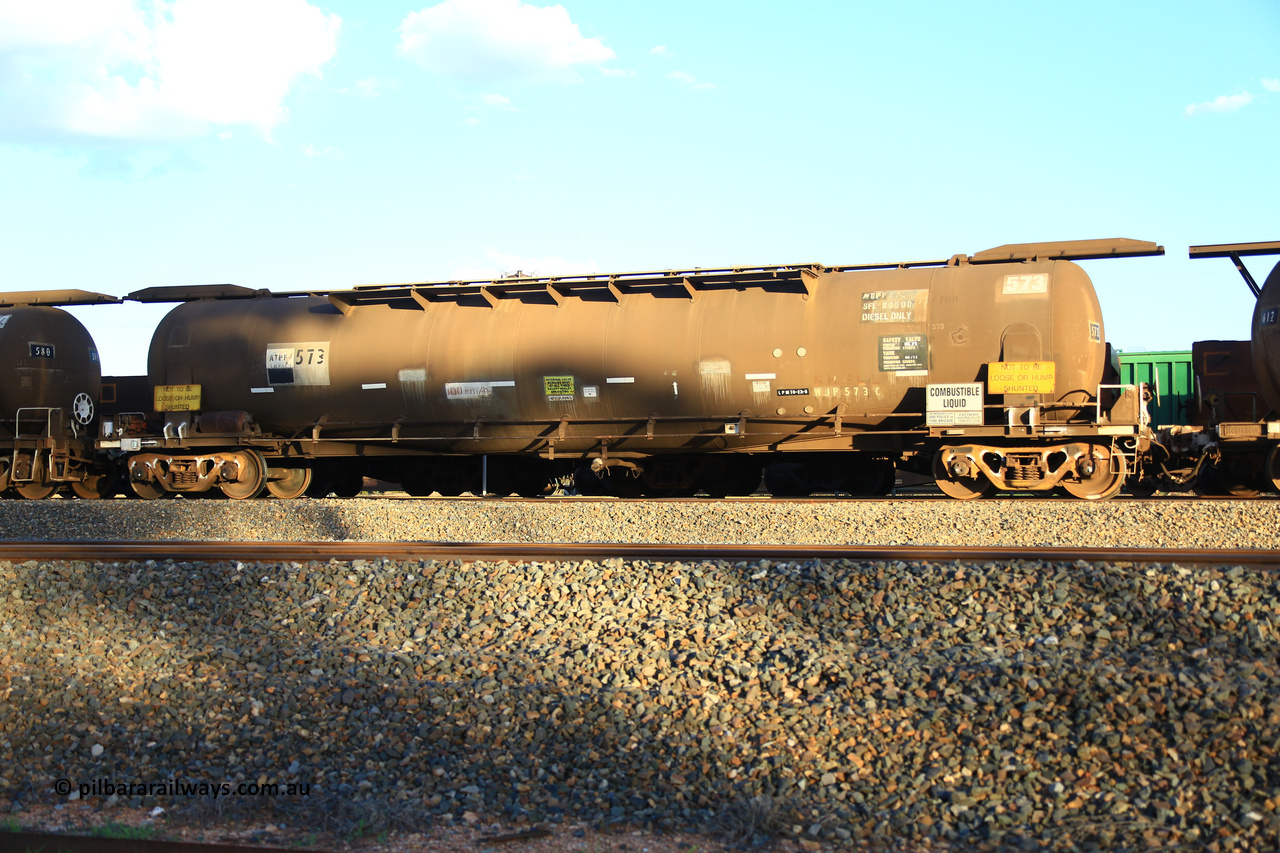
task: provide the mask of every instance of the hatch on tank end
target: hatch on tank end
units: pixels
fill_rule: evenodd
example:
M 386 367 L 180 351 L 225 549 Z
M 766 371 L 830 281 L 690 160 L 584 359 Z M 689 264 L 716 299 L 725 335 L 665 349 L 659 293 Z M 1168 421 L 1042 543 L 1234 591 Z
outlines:
M 970 257 L 970 263 L 988 263 L 1030 260 L 1080 260 L 1121 257 L 1161 256 L 1165 253 L 1164 248 L 1155 243 L 1122 238 L 1003 245 L 977 253 Z
M 0 307 L 23 306 L 29 305 L 54 306 L 104 304 L 115 304 L 123 302 L 121 297 L 75 289 L 64 290 L 33 291 L 0 293 Z

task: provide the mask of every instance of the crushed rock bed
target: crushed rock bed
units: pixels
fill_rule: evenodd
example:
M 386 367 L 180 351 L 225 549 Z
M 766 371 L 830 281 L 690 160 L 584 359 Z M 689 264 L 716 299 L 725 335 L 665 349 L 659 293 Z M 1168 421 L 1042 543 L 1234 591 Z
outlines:
M 839 843 L 873 839 L 906 849 L 934 843 L 1095 848 L 1173 846 L 1273 849 L 1280 843 L 1280 667 L 1277 663 L 1280 589 L 1273 577 L 1238 568 L 1193 570 L 1171 566 L 838 562 L 709 562 L 451 563 L 374 561 L 318 563 L 0 563 L 0 794 L 15 811 L 67 800 L 54 792 L 57 779 L 310 784 L 310 794 L 269 803 L 292 822 L 391 815 L 401 827 L 450 824 L 471 815 L 521 823 L 584 821 L 674 829 L 743 823 L 767 804 L 759 831 Z M 209 808 L 206 800 L 165 794 L 85 798 L 93 806 L 163 807 L 175 817 Z M 230 797 L 227 808 L 266 809 L 262 799 Z
M 358 498 L 346 500 L 222 500 L 0 501 L 0 538 L 8 540 L 44 539 L 167 540 L 329 540 L 490 542 L 769 543 L 1211 548 L 1275 548 L 1280 527 L 1280 500 L 1208 501 L 1180 498 L 1152 501 L 1115 500 L 1102 502 L 1020 499 L 961 501 L 925 498 L 887 501 L 828 500 L 810 503 L 762 500 L 621 502 L 558 499 L 540 501 Z

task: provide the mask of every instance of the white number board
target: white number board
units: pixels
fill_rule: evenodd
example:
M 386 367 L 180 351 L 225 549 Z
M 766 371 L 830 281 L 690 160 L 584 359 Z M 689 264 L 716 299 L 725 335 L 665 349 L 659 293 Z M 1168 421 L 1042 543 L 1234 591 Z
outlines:
M 268 385 L 325 386 L 330 384 L 328 355 L 329 341 L 312 342 L 268 343 L 265 356 Z
M 926 384 L 926 421 L 928 426 L 983 425 L 983 383 L 955 383 L 953 384 Z

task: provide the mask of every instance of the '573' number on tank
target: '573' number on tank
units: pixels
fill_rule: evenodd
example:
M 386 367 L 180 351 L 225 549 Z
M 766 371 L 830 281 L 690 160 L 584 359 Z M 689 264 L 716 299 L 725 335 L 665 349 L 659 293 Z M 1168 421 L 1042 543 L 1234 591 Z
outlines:
M 313 342 L 272 343 L 266 348 L 265 363 L 269 385 L 317 385 L 326 386 L 330 385 L 328 352 L 329 342 Z

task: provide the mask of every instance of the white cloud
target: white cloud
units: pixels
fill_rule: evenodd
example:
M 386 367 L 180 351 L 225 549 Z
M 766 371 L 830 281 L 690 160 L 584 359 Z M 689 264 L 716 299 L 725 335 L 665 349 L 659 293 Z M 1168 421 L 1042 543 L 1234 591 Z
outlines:
M 445 0 L 440 4 L 407 14 L 400 26 L 402 54 L 426 69 L 467 87 L 487 87 L 496 83 L 539 83 L 554 80 L 577 81 L 576 66 L 598 65 L 612 59 L 616 54 L 597 39 L 583 37 L 562 6 L 537 7 L 514 0 Z
M 1272 92 L 1280 92 L 1280 79 L 1276 78 L 1264 78 L 1261 82 L 1265 89 Z
M 636 77 L 636 71 L 627 69 L 619 69 L 603 67 L 600 70 L 604 76 L 611 77 L 626 78 L 628 79 Z
M 649 54 L 655 56 L 666 58 L 670 58 L 671 54 L 665 46 L 659 45 L 649 49 Z
M 690 87 L 695 90 L 705 91 L 719 89 L 718 85 L 712 83 L 700 82 L 697 78 L 692 75 L 682 71 L 672 71 L 666 75 L 668 79 L 674 80 Z
M 1253 99 L 1253 94 L 1246 92 L 1235 95 L 1226 95 L 1220 96 L 1209 102 L 1188 105 L 1185 109 L 1185 115 L 1191 115 L 1206 113 L 1216 113 L 1236 111 L 1249 104 Z
M 583 262 L 569 261 L 557 256 L 536 257 L 504 254 L 489 247 L 485 252 L 487 263 L 456 268 L 449 278 L 455 281 L 478 280 L 488 280 L 520 274 L 532 277 L 581 275 L 599 272 L 597 265 L 592 261 Z
M 369 77 L 358 80 L 349 87 L 341 90 L 344 93 L 353 93 L 362 97 L 380 97 L 387 84 L 382 80 L 376 77 Z
M 493 107 L 511 109 L 511 99 L 507 97 L 497 94 L 487 94 L 482 97 L 482 101 L 487 105 Z
M 221 126 L 248 124 L 266 133 L 288 117 L 282 102 L 301 75 L 316 75 L 336 51 L 340 19 L 299 0 L 39 0 L 0 0 L 0 135 L 25 141 L 89 138 L 141 141 L 175 140 L 209 135 Z
M 301 149 L 304 155 L 309 158 L 318 159 L 332 159 L 343 160 L 341 152 L 331 147 L 318 147 L 309 143 Z

